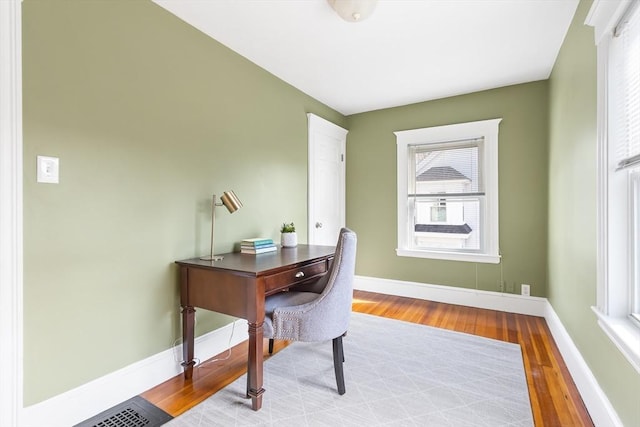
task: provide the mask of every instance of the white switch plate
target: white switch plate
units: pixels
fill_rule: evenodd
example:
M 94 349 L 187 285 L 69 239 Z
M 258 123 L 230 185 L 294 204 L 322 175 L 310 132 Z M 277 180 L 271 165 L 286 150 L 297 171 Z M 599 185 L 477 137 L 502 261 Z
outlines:
M 54 157 L 42 156 L 37 156 L 37 182 L 42 183 L 59 183 L 59 158 Z
M 526 296 L 530 296 L 530 285 L 526 284 L 522 284 L 521 287 L 521 295 Z

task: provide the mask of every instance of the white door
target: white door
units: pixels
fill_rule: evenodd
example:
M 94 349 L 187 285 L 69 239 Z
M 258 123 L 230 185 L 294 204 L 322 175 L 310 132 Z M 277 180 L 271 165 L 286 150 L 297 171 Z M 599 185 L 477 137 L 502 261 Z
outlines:
M 318 116 L 308 113 L 308 150 L 309 156 L 308 179 L 309 186 L 308 227 L 309 232 L 308 239 L 309 244 L 328 245 L 336 245 L 339 229 L 345 226 L 345 160 L 346 136 L 348 131 Z

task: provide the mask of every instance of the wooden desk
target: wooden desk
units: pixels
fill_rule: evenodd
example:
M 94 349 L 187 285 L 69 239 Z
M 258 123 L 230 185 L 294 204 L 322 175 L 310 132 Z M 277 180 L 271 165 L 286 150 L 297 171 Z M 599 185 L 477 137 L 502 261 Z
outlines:
M 327 272 L 336 248 L 331 246 L 299 245 L 294 248 L 279 248 L 277 252 L 254 255 L 235 253 L 224 254 L 224 259 L 219 261 L 204 261 L 197 258 L 177 262 L 180 266 L 181 301 L 182 311 L 184 375 L 186 379 L 192 378 L 194 362 L 194 341 L 195 307 L 197 307 L 247 319 L 249 336 L 247 395 L 252 398 L 252 408 L 257 411 L 262 407 L 263 381 L 263 325 L 265 313 L 265 296 L 281 291 L 295 285 L 315 280 Z

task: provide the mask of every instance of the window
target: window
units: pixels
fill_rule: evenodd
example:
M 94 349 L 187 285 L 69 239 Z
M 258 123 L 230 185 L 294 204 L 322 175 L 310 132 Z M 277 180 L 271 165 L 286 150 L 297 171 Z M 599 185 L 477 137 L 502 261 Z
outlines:
M 620 241 L 620 247 L 610 248 L 610 255 L 620 254 L 621 264 L 627 271 L 626 280 L 629 292 L 629 311 L 632 316 L 639 318 L 640 308 L 635 302 L 640 291 L 636 246 L 640 235 L 638 231 L 637 208 L 640 202 L 638 198 L 638 174 L 640 174 L 640 8 L 634 7 L 624 17 L 614 31 L 614 35 L 610 47 L 610 79 L 611 95 L 609 101 L 610 120 L 609 153 L 610 162 L 608 179 L 610 192 L 615 200 L 610 200 L 616 211 L 610 210 L 610 217 L 612 221 L 626 220 L 625 235 Z M 627 219 L 617 208 L 627 212 Z
M 637 2 L 606 2 L 596 0 L 586 22 L 596 27 L 596 42 L 598 49 L 598 283 L 597 307 L 593 309 L 598 316 L 600 325 L 634 367 L 640 372 L 640 303 L 640 84 L 640 9 Z
M 501 119 L 482 121 L 395 132 L 397 140 L 398 232 L 397 255 L 416 257 L 481 262 L 498 263 L 500 259 L 498 245 L 498 126 Z
M 436 203 L 431 204 L 430 210 L 431 214 L 430 217 L 430 221 L 436 223 L 446 223 L 447 219 L 446 199 L 441 199 Z

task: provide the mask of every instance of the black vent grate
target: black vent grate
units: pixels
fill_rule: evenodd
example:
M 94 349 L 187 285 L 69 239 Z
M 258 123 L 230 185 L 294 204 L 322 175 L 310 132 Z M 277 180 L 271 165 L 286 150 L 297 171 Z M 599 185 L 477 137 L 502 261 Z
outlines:
M 97 423 L 95 427 L 145 427 L 149 425 L 149 420 L 140 414 L 132 408 L 126 408 L 118 413 L 111 416 L 103 421 Z
M 74 427 L 159 427 L 173 418 L 163 411 L 139 396 L 136 396 L 85 421 Z

